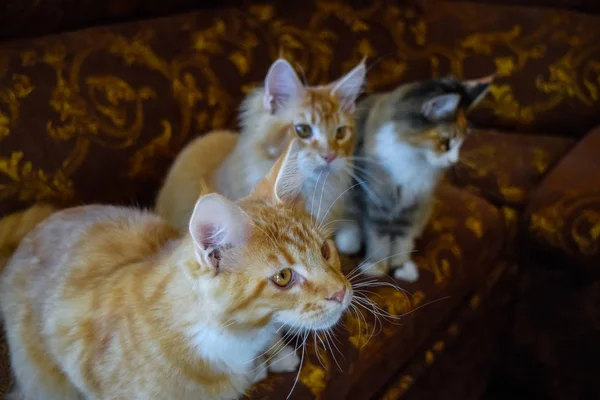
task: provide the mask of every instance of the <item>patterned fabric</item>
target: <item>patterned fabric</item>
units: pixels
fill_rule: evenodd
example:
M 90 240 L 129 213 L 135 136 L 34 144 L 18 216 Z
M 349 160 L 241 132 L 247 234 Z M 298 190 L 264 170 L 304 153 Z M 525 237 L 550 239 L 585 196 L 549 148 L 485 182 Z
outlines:
M 212 9 L 171 18 L 0 44 L 0 213 L 14 210 L 37 199 L 58 202 L 149 202 L 175 153 L 193 136 L 213 128 L 234 126 L 238 104 L 245 91 L 262 80 L 269 64 L 281 51 L 302 66 L 310 83 L 327 81 L 347 70 L 366 54 L 375 64 L 369 73 L 370 90 L 386 89 L 411 79 L 452 74 L 462 77 L 474 77 L 496 71 L 498 80 L 472 120 L 482 125 L 501 125 L 551 133 L 581 134 L 600 119 L 598 49 L 595 42 L 600 33 L 600 18 L 548 10 L 423 1 L 421 8 L 399 7 L 395 1 L 378 0 L 354 9 L 340 1 L 315 0 L 311 2 L 287 2 L 283 5 L 260 4 L 241 9 Z
M 385 389 L 379 400 L 397 400 L 401 398 L 407 400 L 446 400 L 450 399 L 471 400 L 481 399 L 482 394 L 486 387 L 487 377 L 494 365 L 490 360 L 496 360 L 502 355 L 496 350 L 507 335 L 507 320 L 510 316 L 512 307 L 510 302 L 516 283 L 518 268 L 514 264 L 499 263 L 481 286 L 463 302 L 447 325 L 437 331 L 428 339 L 428 343 L 419 350 L 411 363 L 399 373 Z
M 551 169 L 574 144 L 574 139 L 558 137 L 549 137 L 540 135 L 508 134 L 504 132 L 485 130 L 475 130 L 467 139 L 461 148 L 460 161 L 450 172 L 448 178 L 454 185 L 465 188 L 471 192 L 484 197 L 489 201 L 500 206 L 506 205 L 521 208 L 525 205 L 529 192 L 541 181 L 543 176 Z
M 570 255 L 598 273 L 600 262 L 600 128 L 596 128 L 585 137 L 559 164 L 546 178 L 539 188 L 533 192 L 526 214 L 528 233 L 532 240 L 547 247 L 553 248 Z

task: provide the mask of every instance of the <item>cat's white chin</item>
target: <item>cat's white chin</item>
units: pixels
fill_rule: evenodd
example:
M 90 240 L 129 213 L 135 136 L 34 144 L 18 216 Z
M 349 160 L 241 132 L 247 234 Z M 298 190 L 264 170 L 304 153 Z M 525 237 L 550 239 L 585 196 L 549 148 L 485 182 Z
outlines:
M 310 329 L 319 331 L 322 330 L 329 330 L 339 322 L 344 311 L 346 307 L 340 307 L 339 311 L 332 312 L 327 315 L 322 319 L 318 321 L 308 324 Z

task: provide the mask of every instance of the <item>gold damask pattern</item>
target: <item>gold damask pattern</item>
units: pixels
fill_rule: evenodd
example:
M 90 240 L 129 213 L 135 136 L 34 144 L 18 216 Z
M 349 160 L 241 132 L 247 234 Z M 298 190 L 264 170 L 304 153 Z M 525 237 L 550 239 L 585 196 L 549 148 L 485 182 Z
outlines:
M 528 235 L 538 243 L 566 254 L 592 269 L 597 271 L 600 260 L 600 161 L 597 156 L 600 148 L 600 129 L 595 129 L 586 136 L 556 167 L 532 195 L 526 217 L 528 224 Z
M 548 244 L 554 247 L 568 252 L 578 258 L 588 258 L 597 259 L 600 252 L 600 197 L 598 193 L 589 194 L 583 196 L 577 190 L 568 192 L 558 201 L 531 214 L 529 228 L 533 234 L 541 238 Z

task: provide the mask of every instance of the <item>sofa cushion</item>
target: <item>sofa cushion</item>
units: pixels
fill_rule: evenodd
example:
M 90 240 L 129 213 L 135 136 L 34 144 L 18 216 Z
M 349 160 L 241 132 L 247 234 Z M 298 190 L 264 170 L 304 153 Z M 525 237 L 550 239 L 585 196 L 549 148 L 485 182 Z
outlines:
M 317 358 L 313 337 L 309 340 L 303 368 L 292 398 L 351 399 L 369 399 L 412 358 L 416 357 L 429 366 L 431 355 L 416 354 L 417 349 L 426 341 L 436 329 L 452 320 L 454 311 L 476 287 L 483 284 L 498 261 L 504 238 L 504 231 L 500 215 L 497 209 L 480 198 L 450 186 L 443 186 L 437 197 L 435 210 L 432 220 L 418 244 L 414 258 L 421 268 L 421 278 L 416 284 L 397 283 L 407 291 L 407 295 L 390 287 L 372 288 L 369 297 L 385 310 L 394 315 L 406 315 L 394 323 L 382 321 L 382 325 L 374 326 L 374 319 L 365 312 L 365 321 L 350 313 L 346 317 L 343 325 L 336 329 L 337 339 L 333 348 L 325 351 L 321 347 L 319 351 L 321 358 Z M 291 389 L 297 374 L 277 374 L 258 384 L 252 393 L 251 398 L 285 398 Z M 357 259 L 349 259 L 343 266 L 348 271 L 356 267 Z M 474 296 L 469 307 L 476 308 L 480 299 Z M 394 282 L 390 277 L 381 281 Z
M 369 91 L 388 89 L 408 80 L 448 74 L 471 78 L 496 71 L 498 78 L 472 119 L 482 126 L 502 125 L 510 128 L 578 136 L 600 119 L 600 103 L 594 100 L 599 90 L 595 65 L 598 54 L 596 39 L 600 34 L 600 18 L 550 10 L 462 3 L 419 2 L 419 7 L 384 1 L 346 3 L 321 0 L 302 2 L 277 2 L 237 8 L 213 8 L 174 17 L 82 31 L 35 39 L 0 43 L 0 215 L 39 200 L 70 203 L 91 201 L 150 204 L 172 158 L 191 137 L 215 128 L 234 127 L 239 102 L 246 90 L 262 81 L 267 69 L 280 50 L 305 70 L 308 83 L 316 84 L 336 78 L 367 54 L 373 64 L 369 71 Z
M 460 154 L 460 162 L 451 169 L 448 178 L 454 185 L 465 188 L 471 192 L 484 197 L 489 201 L 500 206 L 507 205 L 518 208 L 522 208 L 526 202 L 529 192 L 541 181 L 543 177 L 563 156 L 576 143 L 573 139 L 566 137 L 555 137 L 536 134 L 517 134 L 503 131 L 487 130 L 475 130 L 467 139 L 462 146 Z
M 590 132 L 556 167 L 536 190 L 532 192 L 525 216 L 528 230 L 528 235 L 531 240 L 547 249 L 553 249 L 570 256 L 582 262 L 596 273 L 600 273 L 600 126 Z

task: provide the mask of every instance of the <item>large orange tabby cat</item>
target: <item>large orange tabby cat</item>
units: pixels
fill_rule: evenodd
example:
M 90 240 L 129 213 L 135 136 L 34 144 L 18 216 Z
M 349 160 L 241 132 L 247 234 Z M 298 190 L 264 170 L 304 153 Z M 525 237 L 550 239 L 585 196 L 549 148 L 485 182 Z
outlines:
M 272 65 L 266 77 L 264 86 L 251 93 L 242 104 L 241 123 L 241 132 L 239 136 L 231 132 L 215 132 L 191 142 L 176 159 L 157 198 L 156 211 L 179 229 L 184 229 L 196 199 L 201 178 L 208 178 L 218 191 L 231 199 L 238 199 L 248 194 L 257 181 L 268 171 L 293 137 L 298 137 L 300 147 L 298 158 L 300 171 L 306 179 L 302 192 L 306 200 L 306 207 L 321 222 L 331 222 L 339 219 L 343 210 L 344 198 L 340 196 L 351 185 L 352 158 L 356 143 L 354 120 L 355 101 L 363 86 L 366 72 L 364 60 L 344 76 L 336 81 L 322 86 L 304 86 L 290 64 L 283 59 L 278 59 Z
M 336 248 L 305 210 L 299 195 L 303 180 L 297 169 L 297 142 L 292 142 L 288 150 L 249 196 L 235 203 L 215 193 L 202 195 L 196 203 L 189 224 L 189 232 L 182 236 L 157 216 L 134 209 L 97 205 L 74 208 L 58 212 L 41 223 L 23 239 L 1 275 L 0 300 L 17 387 L 12 396 L 21 399 L 237 399 L 254 382 L 266 374 L 260 367 L 262 354 L 277 342 L 280 326 L 310 330 L 325 330 L 336 324 L 352 299 L 352 288 L 341 272 Z M 282 353 L 291 356 L 274 364 L 283 363 L 282 371 L 297 367 L 298 358 L 290 347 Z M 0 232 L 4 230 L 5 219 L 0 222 Z

